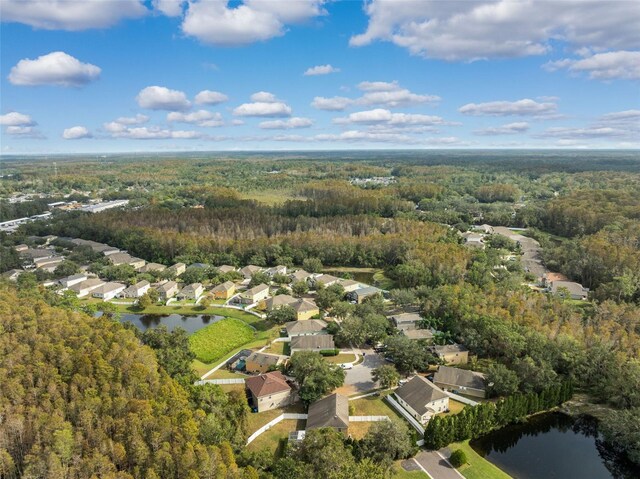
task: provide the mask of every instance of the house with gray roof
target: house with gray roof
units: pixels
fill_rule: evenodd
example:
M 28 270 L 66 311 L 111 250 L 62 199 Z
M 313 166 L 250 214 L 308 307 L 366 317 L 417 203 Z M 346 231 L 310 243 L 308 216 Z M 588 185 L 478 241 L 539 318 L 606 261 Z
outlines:
M 446 366 L 439 366 L 438 370 L 435 374 L 433 380 L 434 384 L 444 390 L 469 396 L 481 398 L 486 398 L 486 393 L 485 378 L 483 374 L 478 372 Z
M 309 336 L 321 334 L 325 332 L 327 325 L 326 321 L 312 319 L 311 320 L 297 321 L 293 321 L 285 323 L 285 327 L 288 337 L 292 338 L 296 336 Z
M 319 352 L 319 351 L 335 349 L 335 344 L 332 336 L 328 334 L 318 334 L 314 335 L 300 335 L 292 337 L 290 343 L 290 350 L 292 355 L 298 351 L 314 351 Z
M 417 375 L 394 391 L 395 395 L 400 405 L 418 421 L 422 424 L 426 424 L 433 415 L 447 411 L 449 404 L 449 396 L 437 386 L 422 376 Z
M 580 283 L 569 281 L 552 281 L 550 289 L 551 293 L 556 294 L 566 291 L 571 299 L 578 300 L 588 300 L 588 295 L 589 289 L 584 287 Z
M 351 301 L 355 301 L 356 303 L 360 304 L 367 298 L 380 294 L 382 294 L 382 290 L 373 286 L 368 286 L 361 288 L 357 289 L 348 293 L 347 292 L 347 296 Z
M 149 282 L 150 281 L 142 280 L 126 288 L 122 293 L 122 297 L 127 298 L 139 298 L 148 292 L 151 286 Z
M 309 406 L 306 427 L 306 431 L 321 428 L 331 428 L 345 434 L 348 432 L 349 422 L 349 404 L 348 397 L 335 393 L 316 401 Z

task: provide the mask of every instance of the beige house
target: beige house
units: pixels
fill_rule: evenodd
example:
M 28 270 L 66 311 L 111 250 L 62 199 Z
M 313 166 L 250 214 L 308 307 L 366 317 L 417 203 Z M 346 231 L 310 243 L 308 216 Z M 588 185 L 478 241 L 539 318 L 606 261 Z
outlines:
M 332 428 L 344 434 L 348 434 L 349 422 L 349 403 L 348 398 L 340 394 L 334 393 L 315 402 L 309 406 L 306 428 L 307 431 L 320 428 Z
M 289 305 L 296 311 L 297 320 L 300 321 L 308 320 L 315 316 L 320 314 L 319 307 L 312 300 L 308 299 L 298 299 Z
M 151 286 L 149 282 L 145 280 L 136 283 L 132 285 L 125 289 L 122 293 L 122 297 L 127 298 L 138 298 L 146 294 L 150 287 Z
M 268 298 L 265 302 L 265 306 L 268 311 L 279 308 L 283 306 L 290 305 L 298 300 L 295 298 L 286 294 L 281 294 Z
M 334 276 L 326 274 L 322 274 L 322 275 L 316 277 L 311 280 L 316 288 L 319 285 L 326 287 L 339 283 L 340 279 Z
M 75 274 L 58 280 L 58 283 L 64 288 L 68 288 L 73 285 L 76 284 L 80 283 L 87 280 L 89 278 L 84 274 Z
M 242 303 L 249 304 L 253 304 L 265 300 L 269 297 L 269 286 L 265 284 L 261 284 L 256 286 L 241 293 L 240 298 Z
M 444 390 L 469 396 L 480 398 L 486 398 L 486 393 L 485 378 L 483 374 L 478 372 L 446 366 L 439 366 L 438 370 L 435 374 L 433 380 L 434 384 Z
M 446 364 L 466 364 L 468 361 L 468 349 L 462 345 L 456 343 L 451 345 L 437 345 L 431 347 L 432 352 L 442 361 Z
M 295 399 L 291 386 L 286 381 L 285 377 L 277 370 L 246 379 L 245 386 L 249 393 L 253 407 L 259 412 L 270 410 L 287 406 L 293 403 Z
M 236 271 L 236 268 L 232 266 L 228 265 L 222 265 L 216 268 L 222 274 L 224 274 Z
M 184 263 L 176 263 L 168 268 L 167 270 L 172 273 L 177 277 L 184 273 L 186 270 L 186 264 Z
M 240 272 L 246 279 L 250 279 L 254 274 L 262 270 L 259 266 L 251 265 L 249 265 L 244 267 L 240 270 Z
M 193 283 L 183 287 L 181 291 L 179 292 L 178 297 L 180 299 L 196 300 L 202 295 L 204 291 L 204 286 L 200 283 Z
M 91 278 L 81 282 L 71 285 L 68 289 L 72 291 L 76 292 L 78 297 L 82 297 L 87 296 L 90 292 L 99 287 L 105 284 L 105 282 L 97 278 Z
M 335 344 L 332 336 L 328 334 L 317 334 L 315 335 L 298 335 L 291 338 L 290 347 L 291 355 L 299 351 L 314 351 L 319 352 L 319 351 L 335 349 Z
M 160 299 L 165 301 L 173 297 L 177 294 L 178 290 L 178 284 L 174 281 L 166 281 L 157 288 L 159 295 Z
M 422 376 L 417 375 L 396 390 L 395 395 L 400 405 L 413 417 L 422 424 L 426 424 L 433 415 L 447 411 L 449 406 L 449 396 L 437 386 Z
M 147 263 L 137 270 L 141 273 L 160 272 L 166 270 L 166 266 L 158 263 Z
M 297 270 L 289 276 L 292 282 L 305 281 L 306 281 L 313 277 L 314 276 L 310 273 L 309 273 L 304 270 Z
M 251 373 L 266 373 L 277 367 L 285 361 L 284 357 L 277 355 L 258 352 L 255 352 L 249 355 L 245 361 L 245 371 Z
M 363 286 L 362 284 L 357 281 L 353 280 L 340 280 L 340 284 L 343 286 L 345 293 L 347 293 L 355 291 L 362 288 Z
M 219 285 L 218 285 L 212 289 L 212 293 L 215 299 L 222 299 L 226 300 L 230 298 L 234 295 L 236 290 L 236 286 L 234 282 L 230 281 L 227 281 Z
M 311 319 L 313 320 L 301 321 L 293 321 L 285 323 L 285 327 L 288 337 L 292 338 L 296 336 L 309 336 L 321 334 L 324 334 L 327 326 L 327 323 L 321 320 Z
M 286 275 L 287 273 L 287 267 L 283 265 L 278 265 L 267 269 L 265 272 L 268 275 L 272 278 L 277 275 Z
M 102 299 L 103 301 L 107 301 L 114 298 L 126 289 L 126 285 L 115 282 L 108 282 L 98 287 L 91 291 L 91 294 L 93 297 Z

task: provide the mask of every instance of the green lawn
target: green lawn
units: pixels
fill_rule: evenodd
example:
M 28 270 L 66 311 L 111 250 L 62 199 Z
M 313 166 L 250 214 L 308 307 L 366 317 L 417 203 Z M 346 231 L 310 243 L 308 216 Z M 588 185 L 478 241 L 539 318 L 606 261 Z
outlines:
M 354 354 L 346 353 L 341 353 L 335 356 L 328 356 L 324 358 L 328 362 L 336 364 L 349 363 L 353 362 L 357 359 L 356 358 Z
M 283 420 L 262 434 L 246 447 L 251 451 L 256 451 L 266 449 L 274 453 L 275 456 L 279 455 L 278 447 L 280 439 L 287 438 L 289 433 L 298 430 L 303 430 L 306 425 L 306 420 Z
M 405 471 L 401 466 L 401 461 L 396 461 L 396 467 L 395 472 L 392 476 L 392 479 L 427 479 L 430 477 L 421 470 L 411 471 Z
M 466 479 L 510 479 L 511 477 L 494 465 L 477 454 L 470 446 L 468 441 L 462 441 L 464 442 L 453 443 L 449 445 L 449 449 L 452 451 L 459 449 L 463 450 L 467 458 L 468 463 L 457 469 Z
M 210 363 L 222 358 L 228 353 L 254 339 L 254 330 L 244 322 L 238 319 L 228 318 L 205 327 L 192 334 L 189 338 L 190 347 L 197 359 L 205 363 Z

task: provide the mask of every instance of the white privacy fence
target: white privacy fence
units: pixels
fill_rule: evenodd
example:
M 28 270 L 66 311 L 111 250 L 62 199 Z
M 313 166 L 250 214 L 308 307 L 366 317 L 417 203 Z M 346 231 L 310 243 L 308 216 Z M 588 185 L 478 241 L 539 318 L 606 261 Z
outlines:
M 375 422 L 386 421 L 390 420 L 388 416 L 349 416 L 349 421 L 352 422 Z
M 284 413 L 260 428 L 252 434 L 248 438 L 246 443 L 247 445 L 254 441 L 256 438 L 269 429 L 283 420 L 306 420 L 308 416 L 307 414 L 291 413 Z
M 389 395 L 384 398 L 394 409 L 398 412 L 420 433 L 421 437 L 424 436 L 424 427 L 412 416 L 397 402 Z
M 472 406 L 475 406 L 479 403 L 470 399 L 456 394 L 448 391 L 444 391 L 450 398 L 462 403 Z
M 211 384 L 223 385 L 234 384 L 245 384 L 245 378 L 227 378 L 225 379 L 216 379 L 200 380 L 195 383 L 196 385 Z

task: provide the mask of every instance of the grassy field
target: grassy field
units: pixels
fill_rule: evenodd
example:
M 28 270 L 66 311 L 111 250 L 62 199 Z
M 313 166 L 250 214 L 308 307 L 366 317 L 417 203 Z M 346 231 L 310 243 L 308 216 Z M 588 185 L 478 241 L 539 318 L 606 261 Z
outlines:
M 273 342 L 265 352 L 265 353 L 283 355 L 288 355 L 289 351 L 289 343 L 287 342 L 282 342 L 278 341 L 280 342 Z
M 430 477 L 421 470 L 411 471 L 405 471 L 401 466 L 401 461 L 397 461 L 396 466 L 396 472 L 392 475 L 392 479 L 427 479 Z
M 267 205 L 271 205 L 281 204 L 288 200 L 299 198 L 295 194 L 293 190 L 277 190 L 256 191 L 250 191 L 242 194 L 242 199 L 251 199 Z
M 288 437 L 289 432 L 305 429 L 306 420 L 284 420 L 275 425 L 270 429 L 262 434 L 246 447 L 251 451 L 256 451 L 266 449 L 277 455 L 279 454 L 278 448 L 280 439 Z
M 204 363 L 210 363 L 222 358 L 228 353 L 238 347 L 251 341 L 254 337 L 254 330 L 241 320 L 229 318 L 225 319 L 201 329 L 197 331 L 189 337 L 190 348 L 196 356 L 196 358 Z
M 449 449 L 452 451 L 459 449 L 463 450 L 467 458 L 468 463 L 460 467 L 458 470 L 466 479 L 510 479 L 511 477 L 494 465 L 480 456 L 472 449 L 467 441 L 449 444 Z
M 463 410 L 465 406 L 466 405 L 462 403 L 451 399 L 449 401 L 449 412 L 447 413 L 442 413 L 438 415 L 444 416 L 457 414 Z
M 356 360 L 356 356 L 354 354 L 344 353 L 337 354 L 339 355 L 325 357 L 325 361 L 336 364 L 346 363 L 350 363 L 355 361 Z

